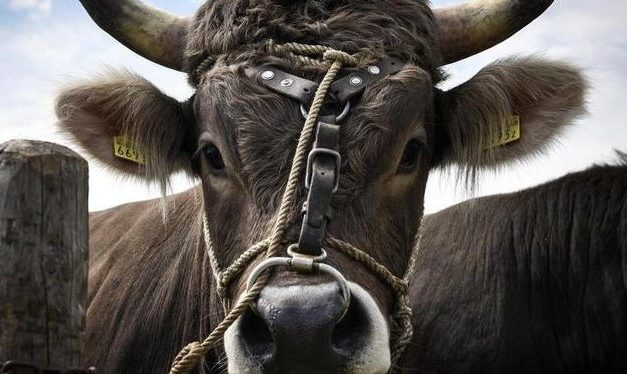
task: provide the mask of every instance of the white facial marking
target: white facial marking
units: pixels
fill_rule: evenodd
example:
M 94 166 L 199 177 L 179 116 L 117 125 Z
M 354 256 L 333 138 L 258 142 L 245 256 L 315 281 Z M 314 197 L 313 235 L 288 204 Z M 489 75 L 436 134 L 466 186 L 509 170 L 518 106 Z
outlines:
M 391 365 L 391 357 L 389 343 L 389 328 L 385 318 L 380 311 L 376 303 L 369 293 L 360 286 L 354 283 L 349 282 L 351 297 L 358 300 L 366 311 L 368 322 L 371 327 L 368 344 L 354 360 L 351 364 L 351 373 L 359 374 L 364 373 L 386 373 L 389 369 Z
M 263 373 L 262 368 L 260 366 L 247 351 L 241 343 L 240 334 L 241 316 L 226 330 L 224 337 L 224 344 L 228 362 L 228 373 L 238 373 L 261 374 Z

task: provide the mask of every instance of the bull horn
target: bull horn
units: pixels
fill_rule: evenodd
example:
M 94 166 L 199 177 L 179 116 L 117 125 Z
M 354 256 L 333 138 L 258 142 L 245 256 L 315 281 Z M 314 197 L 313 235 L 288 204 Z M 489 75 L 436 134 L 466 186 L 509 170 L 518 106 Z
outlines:
M 183 72 L 185 68 L 185 52 L 187 26 L 189 22 L 188 18 L 178 17 L 149 6 L 137 0 L 79 0 L 98 26 L 124 45 L 140 55 L 158 64 Z
M 552 4 L 554 0 L 473 0 L 459 5 L 434 9 L 434 13 L 438 29 L 438 36 L 440 48 L 443 59 L 443 64 L 449 64 L 481 52 L 505 40 L 523 28 L 539 16 Z

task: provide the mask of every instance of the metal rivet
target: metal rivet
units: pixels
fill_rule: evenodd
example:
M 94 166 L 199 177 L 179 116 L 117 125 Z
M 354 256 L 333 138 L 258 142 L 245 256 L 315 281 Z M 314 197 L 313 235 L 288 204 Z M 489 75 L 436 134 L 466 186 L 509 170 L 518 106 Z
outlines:
M 292 85 L 294 81 L 292 79 L 286 78 L 287 79 L 283 79 L 280 83 L 280 85 L 284 87 L 288 87 Z
M 275 74 L 273 71 L 267 70 L 265 71 L 263 71 L 261 75 L 262 79 L 266 80 L 270 80 L 274 78 Z
M 372 65 L 370 67 L 369 65 L 367 69 L 370 74 L 377 75 L 380 73 L 380 68 L 378 66 Z
M 357 76 L 354 76 L 350 78 L 350 84 L 354 86 L 358 86 L 362 84 L 362 82 L 363 82 L 361 78 Z

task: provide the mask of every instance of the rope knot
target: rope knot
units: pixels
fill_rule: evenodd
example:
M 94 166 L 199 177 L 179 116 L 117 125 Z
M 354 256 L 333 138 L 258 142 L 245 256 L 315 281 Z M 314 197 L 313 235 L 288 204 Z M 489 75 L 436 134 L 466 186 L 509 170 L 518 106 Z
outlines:
M 409 286 L 407 282 L 401 279 L 397 278 L 396 277 L 395 281 L 392 286 L 395 291 L 399 294 L 403 295 L 407 295 L 409 291 Z
M 225 298 L 227 295 L 227 290 L 228 286 L 226 282 L 225 281 L 223 276 L 220 276 L 218 282 L 217 280 L 216 288 L 217 292 L 220 297 L 221 298 Z
M 345 52 L 333 49 L 329 49 L 324 52 L 323 56 L 323 60 L 331 63 L 337 61 L 343 65 L 347 65 L 354 66 L 358 64 L 358 59 L 351 55 Z
M 266 52 L 271 55 L 277 54 L 279 52 L 276 44 L 273 39 L 271 39 L 267 41 L 263 47 L 265 47 L 265 52 Z
M 407 305 L 402 305 L 398 307 L 398 309 L 394 314 L 393 318 L 400 321 L 409 320 L 413 316 L 413 312 L 411 308 Z

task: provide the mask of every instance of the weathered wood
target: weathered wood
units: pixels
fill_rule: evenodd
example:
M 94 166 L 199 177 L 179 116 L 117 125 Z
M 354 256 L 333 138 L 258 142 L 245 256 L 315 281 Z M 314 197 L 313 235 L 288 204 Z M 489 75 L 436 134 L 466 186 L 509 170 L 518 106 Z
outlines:
M 81 346 L 81 333 L 84 323 L 87 283 L 88 237 L 88 219 L 87 196 L 88 167 L 86 161 L 69 149 L 52 143 L 20 140 L 14 140 L 0 145 L 0 364 L 8 359 L 33 362 L 37 365 L 59 367 L 75 367 L 80 364 Z

